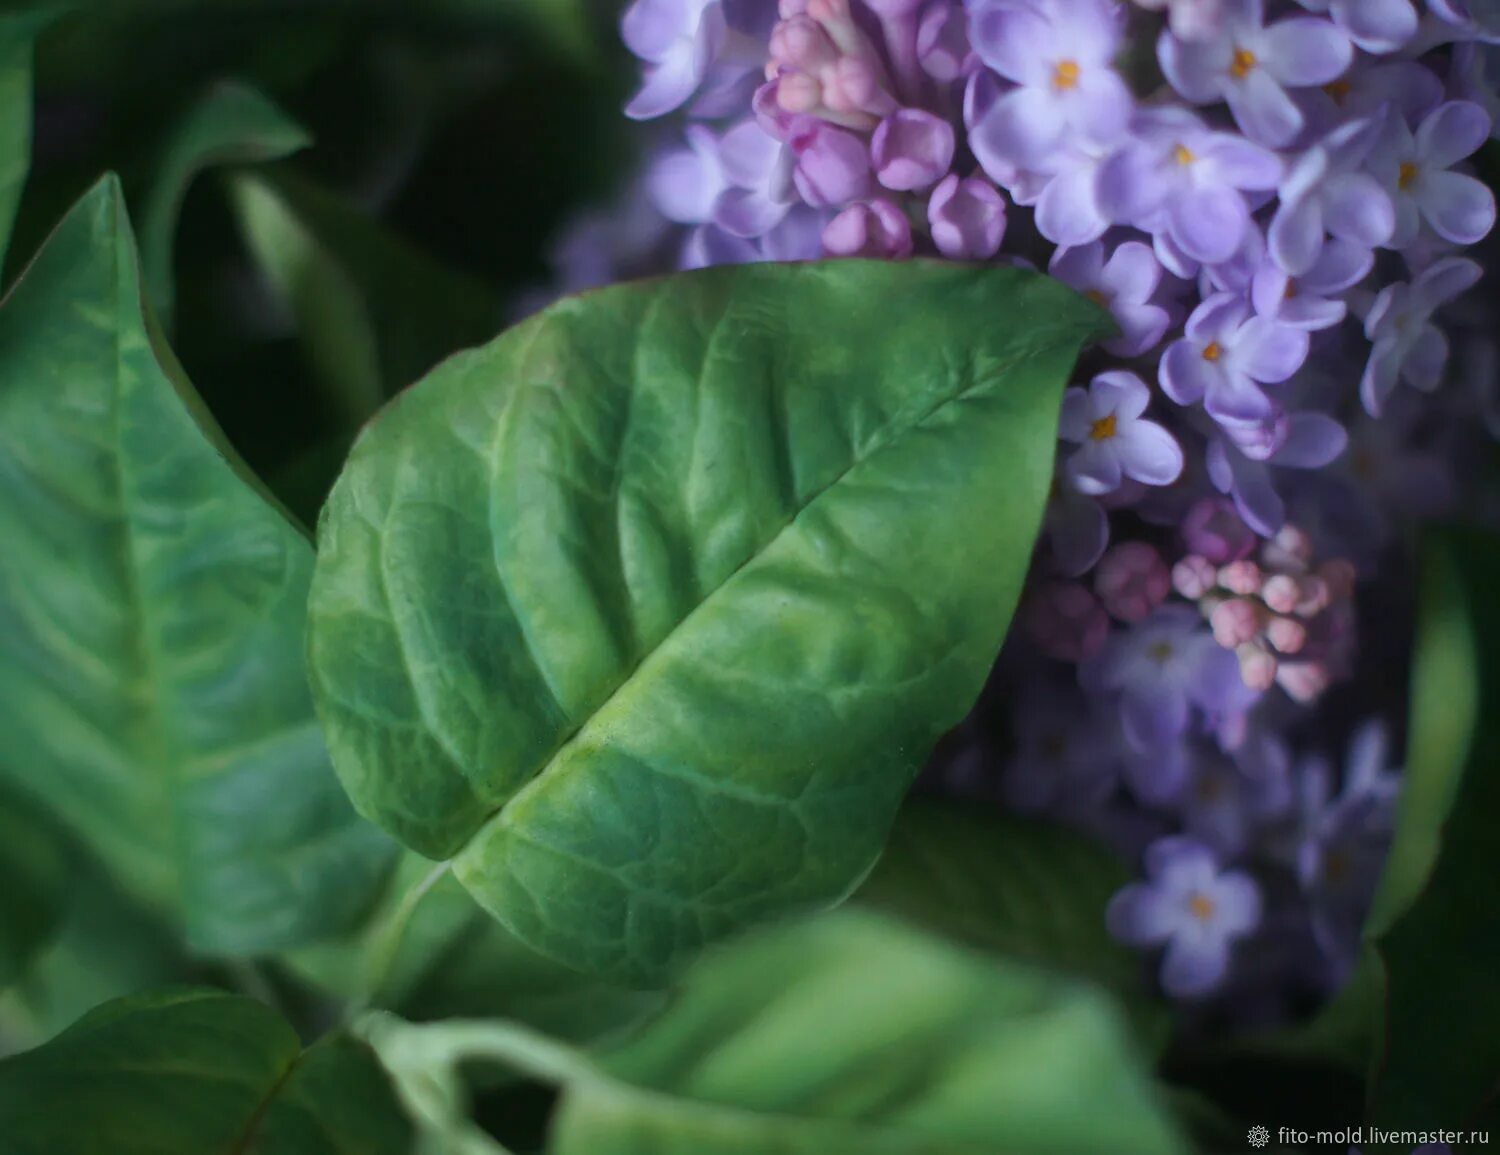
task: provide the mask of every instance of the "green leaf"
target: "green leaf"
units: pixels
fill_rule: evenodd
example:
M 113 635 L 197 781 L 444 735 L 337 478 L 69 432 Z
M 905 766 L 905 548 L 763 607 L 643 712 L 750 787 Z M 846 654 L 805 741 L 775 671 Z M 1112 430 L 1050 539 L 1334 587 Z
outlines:
M 1081 345 L 1102 329 L 1101 312 L 1056 282 L 1024 271 L 858 261 L 716 269 L 602 290 L 560 302 L 484 348 L 455 357 L 393 403 L 363 434 L 324 510 L 310 610 L 309 668 L 336 766 L 357 807 L 423 855 L 452 859 L 457 878 L 525 944 L 578 968 L 643 984 L 658 982 L 709 942 L 765 917 L 843 899 L 875 862 L 904 792 L 936 739 L 970 709 L 999 648 L 1023 579 L 1050 481 L 1059 396 Z
M 0 775 L 37 799 L 107 867 L 120 884 L 184 927 L 189 942 L 200 951 L 251 953 L 338 933 L 364 915 L 391 857 L 390 843 L 354 815 L 331 772 L 302 669 L 305 601 L 314 558 L 307 541 L 261 494 L 222 441 L 145 312 L 133 243 L 117 184 L 112 178 L 98 184 L 66 218 L 0 310 L 0 620 L 0 733 Z
M 50 941 L 63 916 L 65 891 L 70 871 L 67 851 L 60 835 L 48 819 L 8 789 L 0 788 L 0 989 L 10 984 L 22 973 L 35 954 Z
M 61 5 L 45 5 L 0 13 L 0 266 L 4 262 L 16 214 L 30 167 L 33 107 L 33 51 L 36 37 L 61 11 Z
M 924 798 L 902 809 L 880 862 L 854 899 L 985 951 L 1084 978 L 1109 989 L 1140 1022 L 1144 1035 L 1155 1043 L 1165 1041 L 1166 1011 L 1148 992 L 1139 955 L 1111 938 L 1106 928 L 1105 911 L 1111 897 L 1134 879 L 1127 866 L 1093 841 L 1060 827 Z
M 407 1155 L 412 1130 L 393 1100 L 388 1081 L 366 1047 L 346 1036 L 333 1036 L 304 1051 L 293 1029 L 264 1005 L 247 998 L 211 991 L 184 991 L 130 997 L 99 1007 L 45 1046 L 0 1063 L 0 1130 L 7 1155 L 224 1155 L 255 1151 L 274 1155 Z
M 1500 607 L 1493 594 L 1500 579 L 1500 539 L 1474 532 L 1451 531 L 1432 535 L 1426 553 L 1407 778 L 1392 857 L 1370 933 L 1383 964 L 1386 983 L 1384 1025 L 1371 1085 L 1372 1123 L 1387 1130 L 1500 1126 L 1500 987 L 1500 913 L 1492 885 L 1500 870 L 1500 848 L 1493 825 L 1500 808 Z
M 339 998 L 380 1007 L 420 1021 L 463 1016 L 502 1017 L 570 1041 L 590 1042 L 636 1022 L 660 1005 L 661 995 L 626 989 L 580 974 L 526 947 L 477 905 L 465 889 L 445 870 L 434 879 L 432 862 L 410 852 L 401 859 L 386 898 L 362 933 L 339 942 L 305 947 L 284 959 L 303 978 Z
M 385 400 L 458 349 L 490 338 L 499 324 L 500 309 L 487 287 L 444 265 L 392 233 L 340 197 L 309 182 L 242 173 L 231 179 L 231 200 L 247 245 L 272 287 L 293 313 L 313 374 L 324 385 L 350 427 L 364 422 Z
M 163 152 L 141 214 L 142 265 L 149 295 L 164 328 L 170 331 L 175 308 L 175 281 L 173 271 L 173 247 L 180 209 L 190 185 L 204 170 L 221 165 L 256 163 L 284 157 L 309 145 L 312 139 L 304 129 L 258 92 L 244 85 L 226 82 L 214 86 L 175 126 Z
M 456 1021 L 421 1028 L 381 1015 L 361 1024 L 432 1149 L 479 1154 L 496 1150 L 463 1117 L 458 1062 L 496 1061 L 563 1088 L 546 1147 L 549 1155 L 972 1155 L 1169 1155 L 1186 1150 L 1131 1049 L 1120 1017 L 1107 998 L 1091 988 L 1017 964 L 982 958 L 875 915 L 846 911 L 753 937 L 700 960 L 669 1009 L 626 1043 L 591 1058 L 511 1024 Z

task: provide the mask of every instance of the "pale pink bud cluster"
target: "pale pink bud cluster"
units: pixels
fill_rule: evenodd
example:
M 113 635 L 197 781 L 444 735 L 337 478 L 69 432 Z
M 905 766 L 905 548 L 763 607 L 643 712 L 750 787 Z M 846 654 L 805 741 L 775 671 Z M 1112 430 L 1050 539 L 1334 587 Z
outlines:
M 1103 556 L 1094 573 L 1095 591 L 1107 612 L 1121 621 L 1132 623 L 1143 620 L 1165 601 L 1172 588 L 1171 574 L 1160 554 L 1154 547 L 1143 542 L 1125 542 L 1112 548 Z
M 1245 684 L 1260 691 L 1278 685 L 1299 703 L 1312 702 L 1328 688 L 1352 644 L 1352 598 L 1355 580 L 1354 566 L 1343 558 L 1315 563 L 1312 539 L 1298 527 L 1288 524 L 1272 539 L 1264 543 L 1255 558 L 1242 557 L 1220 564 L 1201 554 L 1189 554 L 1174 566 L 1170 580 L 1178 594 L 1198 604 L 1220 645 L 1237 653 Z
M 847 0 L 781 0 L 779 11 L 782 18 L 773 30 L 765 76 L 774 86 L 775 102 L 781 112 L 792 115 L 810 115 L 860 131 L 871 131 L 898 106 L 879 52 L 854 20 Z

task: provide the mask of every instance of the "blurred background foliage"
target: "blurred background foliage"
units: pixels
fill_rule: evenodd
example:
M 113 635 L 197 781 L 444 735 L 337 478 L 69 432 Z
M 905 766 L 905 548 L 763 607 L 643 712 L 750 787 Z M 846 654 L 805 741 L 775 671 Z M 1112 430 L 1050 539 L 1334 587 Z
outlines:
M 104 0 L 64 7 L 37 43 L 34 162 L 4 274 L 8 285 L 70 205 L 106 170 L 120 172 L 151 275 L 153 230 L 166 238 L 173 347 L 234 446 L 305 523 L 314 516 L 353 432 L 378 404 L 451 352 L 494 335 L 547 279 L 549 247 L 570 215 L 605 198 L 631 165 L 632 134 L 619 109 L 631 81 L 613 28 L 614 6 L 568 0 Z M 275 103 L 258 117 L 239 106 L 255 92 Z M 164 322 L 169 310 L 152 284 Z

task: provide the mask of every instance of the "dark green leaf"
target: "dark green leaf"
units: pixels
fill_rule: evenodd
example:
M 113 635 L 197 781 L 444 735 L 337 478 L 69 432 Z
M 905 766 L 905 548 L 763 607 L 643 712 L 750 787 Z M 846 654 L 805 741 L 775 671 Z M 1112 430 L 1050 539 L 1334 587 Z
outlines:
M 1134 879 L 1127 867 L 1097 843 L 1064 829 L 996 812 L 923 799 L 909 804 L 899 815 L 883 857 L 855 899 L 994 954 L 1026 961 L 1097 982 L 1117 995 L 1155 1042 L 1165 1036 L 1165 1011 L 1146 989 L 1139 955 L 1111 938 L 1105 926 L 1105 910 L 1112 896 Z
M 0 12 L 0 266 L 4 262 L 16 213 L 30 168 L 33 106 L 33 50 L 36 37 L 58 14 L 60 5 L 44 5 L 24 8 L 18 11 Z
M 388 396 L 403 388 L 452 352 L 493 336 L 501 314 L 490 290 L 440 263 L 395 235 L 339 197 L 308 182 L 240 173 L 231 183 L 231 197 L 247 246 L 277 293 L 290 308 L 314 375 L 327 388 L 351 428 L 368 418 Z
M 260 162 L 282 157 L 306 147 L 312 141 L 306 131 L 258 92 L 241 84 L 221 83 L 209 91 L 173 130 L 161 158 L 141 215 L 142 265 L 149 296 L 164 327 L 170 331 L 175 305 L 173 246 L 181 204 L 194 178 L 213 166 Z
M 388 1082 L 364 1045 L 336 1035 L 305 1051 L 290 1026 L 263 1005 L 248 998 L 210 991 L 187 991 L 131 997 L 98 1008 L 45 1046 L 0 1063 L 0 1129 L 6 1155 L 238 1155 L 408 1155 L 411 1128 L 393 1101 Z
M 1412 735 L 1396 843 L 1370 930 L 1386 977 L 1384 1029 L 1371 1090 L 1373 1124 L 1389 1130 L 1500 1126 L 1500 985 L 1500 910 L 1494 883 L 1500 875 L 1500 842 L 1494 833 L 1500 811 L 1500 605 L 1494 594 L 1500 579 L 1500 538 L 1456 531 L 1432 535 L 1427 549 L 1414 690 Z
M 660 995 L 624 989 L 577 973 L 526 947 L 481 909 L 448 872 L 432 880 L 433 863 L 409 852 L 399 864 L 387 897 L 364 933 L 340 942 L 307 947 L 285 960 L 305 979 L 342 999 L 366 1002 L 419 1021 L 460 1016 L 506 1018 L 569 1041 L 588 1042 L 620 1030 L 660 1005 Z
M 669 1009 L 625 1044 L 591 1058 L 511 1024 L 456 1021 L 419 1028 L 384 1015 L 369 1018 L 363 1027 L 434 1150 L 494 1151 L 462 1116 L 463 1095 L 456 1064 L 481 1059 L 505 1064 L 564 1089 L 549 1132 L 548 1155 L 1101 1155 L 1169 1155 L 1186 1150 L 1131 1049 L 1123 1023 L 1108 1000 L 1092 988 L 1017 964 L 983 958 L 868 913 L 845 911 L 750 939 L 699 961 Z
M 323 515 L 310 615 L 310 669 L 336 765 L 358 808 L 419 852 L 452 861 L 459 880 L 525 943 L 572 966 L 643 983 L 659 981 L 710 941 L 767 916 L 842 899 L 876 861 L 899 803 L 932 743 L 970 709 L 1004 636 L 1028 562 L 1050 479 L 1059 396 L 1081 344 L 1101 329 L 1101 313 L 1058 283 L 1031 273 L 930 263 L 835 262 L 717 269 L 599 291 L 561 302 L 482 349 L 455 357 L 391 405 L 358 442 Z
M 134 248 L 117 185 L 111 178 L 97 186 L 62 223 L 0 311 L 0 625 L 0 733 L 0 774 L 36 798 L 102 860 L 119 883 L 183 925 L 191 944 L 205 951 L 249 953 L 334 934 L 364 915 L 391 857 L 389 842 L 354 815 L 331 772 L 302 669 L 305 600 L 313 562 L 309 543 L 260 493 L 226 448 L 145 313 Z
M 64 914 L 64 896 L 69 873 L 68 855 L 60 834 L 46 817 L 7 789 L 0 789 L 0 988 L 11 984 L 23 971 L 32 958 L 51 938 Z

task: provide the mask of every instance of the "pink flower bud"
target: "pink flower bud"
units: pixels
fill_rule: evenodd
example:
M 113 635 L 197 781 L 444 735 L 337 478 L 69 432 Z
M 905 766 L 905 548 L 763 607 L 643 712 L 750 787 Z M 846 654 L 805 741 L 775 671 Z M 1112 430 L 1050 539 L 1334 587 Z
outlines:
M 888 200 L 878 199 L 866 204 L 854 204 L 843 210 L 824 227 L 822 234 L 823 248 L 828 255 L 838 257 L 865 257 L 881 259 L 901 259 L 911 255 L 913 245 L 909 222 L 899 208 Z
M 1243 596 L 1257 596 L 1261 591 L 1263 580 L 1260 568 L 1254 561 L 1242 560 L 1233 562 L 1221 568 L 1218 572 L 1218 584 L 1233 593 Z
M 1127 542 L 1113 548 L 1101 559 L 1095 574 L 1095 589 L 1107 611 L 1121 621 L 1134 622 L 1144 619 L 1166 599 L 1171 587 L 1171 579 L 1165 563 L 1156 549 L 1143 542 Z
M 998 190 L 986 180 L 976 177 L 960 180 L 958 173 L 951 173 L 938 184 L 929 201 L 928 214 L 934 244 L 944 256 L 957 260 L 988 260 L 1000 248 L 1007 225 L 1005 202 Z
M 775 92 L 778 107 L 782 112 L 796 115 L 813 113 L 823 102 L 823 89 L 821 84 L 814 76 L 799 72 L 788 72 L 777 76 Z
M 1307 569 L 1314 554 L 1314 546 L 1311 536 L 1303 530 L 1287 523 L 1262 550 L 1262 562 L 1269 567 L 1283 571 L 1300 572 Z
M 1217 570 L 1214 564 L 1202 556 L 1190 554 L 1177 563 L 1173 568 L 1172 575 L 1173 586 L 1179 594 L 1188 599 L 1194 601 L 1201 599 L 1217 586 Z
M 923 14 L 919 26 L 917 45 L 918 58 L 922 69 L 935 79 L 944 82 L 956 81 L 967 72 L 974 58 L 968 38 L 966 14 L 961 6 L 944 3 L 932 4 Z
M 1285 573 L 1276 573 L 1266 579 L 1262 587 L 1261 596 L 1265 602 L 1271 609 L 1280 614 L 1289 614 L 1294 612 L 1304 596 L 1302 585 L 1297 578 Z
M 852 133 L 808 117 L 797 126 L 790 143 L 797 158 L 794 181 L 804 200 L 814 207 L 839 205 L 865 197 L 870 187 L 869 152 L 864 141 Z
M 1030 633 L 1044 653 L 1059 660 L 1076 663 L 1091 657 L 1103 647 L 1109 632 L 1109 619 L 1099 602 L 1087 588 L 1078 583 L 1052 583 L 1029 597 L 1023 612 Z
M 1257 539 L 1255 533 L 1242 521 L 1230 500 L 1215 497 L 1202 499 L 1190 508 L 1183 521 L 1181 528 L 1182 537 L 1189 550 L 1205 557 L 1216 565 L 1221 565 L 1247 557 L 1253 550 Z
M 1211 613 L 1209 621 L 1216 641 L 1225 649 L 1233 649 L 1254 640 L 1260 633 L 1264 622 L 1262 608 L 1255 602 L 1247 598 L 1230 598 L 1218 604 Z
M 1306 626 L 1297 619 L 1290 617 L 1278 617 L 1272 619 L 1266 627 L 1266 638 L 1280 655 L 1293 655 L 1299 653 L 1306 644 L 1308 635 Z
M 929 187 L 946 174 L 954 154 L 955 138 L 952 126 L 946 121 L 924 110 L 903 108 L 886 117 L 876 129 L 871 143 L 871 153 L 879 182 L 888 188 L 899 191 L 913 191 Z
M 1310 704 L 1326 691 L 1331 682 L 1330 672 L 1325 663 L 1315 661 L 1282 664 L 1276 674 L 1276 682 L 1294 700 L 1303 704 Z
M 866 58 L 845 56 L 839 59 L 832 68 L 824 72 L 824 97 L 829 109 L 859 121 L 857 127 L 867 129 L 876 127 L 876 118 L 886 115 L 895 108 L 895 101 L 884 88 L 883 79 L 877 65 Z
M 785 66 L 811 72 L 833 64 L 838 58 L 837 50 L 821 26 L 805 15 L 782 21 L 773 29 L 770 40 L 770 51 L 773 59 Z
M 1303 618 L 1310 618 L 1320 613 L 1332 603 L 1332 593 L 1326 581 L 1319 576 L 1311 575 L 1303 578 L 1299 585 L 1301 595 L 1294 611 Z
M 1237 648 L 1236 654 L 1239 659 L 1242 679 L 1249 688 L 1261 691 L 1269 690 L 1277 681 L 1278 662 L 1275 657 L 1259 646 L 1253 643 L 1246 643 Z

